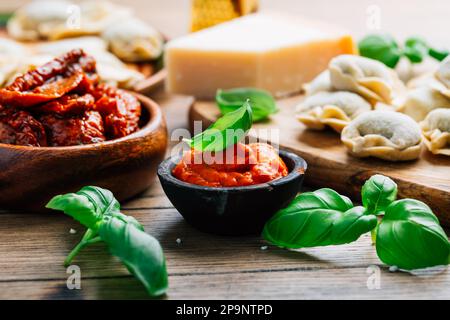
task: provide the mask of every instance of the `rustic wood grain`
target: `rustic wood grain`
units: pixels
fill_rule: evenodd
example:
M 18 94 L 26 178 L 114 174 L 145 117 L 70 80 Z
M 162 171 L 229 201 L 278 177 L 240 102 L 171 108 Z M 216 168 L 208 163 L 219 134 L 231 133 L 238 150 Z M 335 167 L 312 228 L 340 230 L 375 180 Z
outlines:
M 446 271 L 438 273 L 430 272 L 420 277 L 402 273 L 390 273 L 377 257 L 368 235 L 349 245 L 313 248 L 296 251 L 290 251 L 267 245 L 260 237 L 221 237 L 202 233 L 189 226 L 167 200 L 157 183 L 142 196 L 123 204 L 123 212 L 132 215 L 142 222 L 147 232 L 159 239 L 167 257 L 170 286 L 166 299 L 221 299 L 254 298 L 313 299 L 328 298 L 361 299 L 402 298 L 409 299 L 450 298 L 450 273 Z M 67 290 L 66 283 L 68 275 L 62 263 L 66 255 L 82 236 L 83 228 L 78 223 L 58 212 L 38 215 L 25 213 L 3 213 L 0 218 L 0 299 L 22 298 L 27 299 L 147 299 L 142 287 L 117 260 L 109 255 L 105 247 L 101 244 L 87 248 L 72 262 L 81 268 L 81 290 Z M 371 266 L 381 266 L 380 290 L 369 290 L 366 285 L 369 275 L 366 269 Z M 78 232 L 74 235 L 68 231 L 72 228 Z
M 348 154 L 345 146 L 341 143 L 339 134 L 331 130 L 319 131 L 309 130 L 295 119 L 295 107 L 304 97 L 300 95 L 278 101 L 279 112 L 271 116 L 270 121 L 253 125 L 254 132 L 250 132 L 250 136 L 259 137 L 265 133 L 257 130 L 275 130 L 278 134 L 270 136 L 269 140 L 282 148 L 295 153 L 304 158 L 308 164 L 308 170 L 304 180 L 307 184 L 317 187 L 330 187 L 357 200 L 359 199 L 361 187 L 371 175 L 378 173 L 391 177 L 399 185 L 399 196 L 403 198 L 413 198 L 421 200 L 428 204 L 438 216 L 443 224 L 450 226 L 450 157 L 432 155 L 424 148 L 419 160 L 415 161 L 393 163 L 373 158 L 358 159 Z M 204 101 L 197 101 L 190 110 L 190 123 L 201 121 L 205 129 L 221 115 L 214 102 Z
M 367 285 L 367 266 L 381 265 L 367 235 L 351 245 L 310 249 L 292 252 L 269 246 L 267 250 L 260 250 L 266 244 L 258 237 L 218 237 L 201 233 L 187 225 L 168 201 L 157 183 L 138 198 L 123 204 L 124 212 L 133 215 L 144 223 L 145 229 L 160 240 L 167 257 L 170 287 L 166 299 L 235 299 L 239 298 L 264 299 L 315 299 L 319 298 L 340 299 L 450 299 L 450 271 L 420 277 L 398 272 L 392 273 L 382 266 L 380 290 L 368 290 Z M 0 216 L 0 299 L 97 299 L 101 298 L 124 299 L 147 299 L 146 295 L 140 283 L 128 274 L 115 258 L 111 258 L 102 245 L 86 248 L 74 262 L 82 268 L 82 290 L 68 290 L 66 286 L 67 275 L 61 263 L 69 251 L 81 237 L 82 229 L 78 223 L 57 212 L 40 215 L 24 212 L 18 213 L 2 212 Z M 446 13 L 450 8 L 450 2 L 445 0 L 431 0 L 424 4 L 422 0 L 401 1 L 381 0 L 349 0 L 332 2 L 328 0 L 282 0 L 278 1 L 262 0 L 262 8 L 301 14 L 342 25 L 353 31 L 358 37 L 370 31 L 366 28 L 367 6 L 375 4 L 380 6 L 382 17 L 381 32 L 388 32 L 400 37 L 416 34 L 425 35 L 429 41 L 438 45 L 450 45 L 447 33 L 435 31 L 448 29 L 449 21 Z M 154 25 L 171 38 L 187 32 L 189 24 L 189 0 L 168 0 L 164 1 L 130 0 L 126 3 L 134 6 L 138 15 Z M 152 95 L 163 107 L 170 134 L 175 129 L 188 127 L 188 111 L 193 98 L 181 96 L 169 96 L 160 91 Z M 0 2 L 0 10 L 13 10 L 26 0 L 8 0 Z M 76 234 L 69 234 L 70 227 L 76 229 Z M 325 178 L 329 170 L 318 176 Z M 180 246 L 176 241 L 179 237 L 182 241 Z

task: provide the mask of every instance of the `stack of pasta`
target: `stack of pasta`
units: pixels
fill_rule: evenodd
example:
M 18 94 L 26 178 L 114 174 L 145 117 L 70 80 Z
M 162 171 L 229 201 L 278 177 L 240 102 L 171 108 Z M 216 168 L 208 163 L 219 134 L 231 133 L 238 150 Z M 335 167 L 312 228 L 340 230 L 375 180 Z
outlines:
M 422 140 L 432 153 L 450 155 L 450 59 L 446 59 L 435 72 L 410 81 L 407 86 L 400 80 L 396 72 L 378 61 L 354 55 L 342 55 L 333 59 L 326 70 L 305 87 L 306 98 L 296 108 L 297 119 L 311 129 L 322 130 L 329 126 L 341 135 L 341 140 L 348 148 L 351 154 L 357 157 L 375 157 L 391 161 L 401 161 L 417 159 L 420 155 Z

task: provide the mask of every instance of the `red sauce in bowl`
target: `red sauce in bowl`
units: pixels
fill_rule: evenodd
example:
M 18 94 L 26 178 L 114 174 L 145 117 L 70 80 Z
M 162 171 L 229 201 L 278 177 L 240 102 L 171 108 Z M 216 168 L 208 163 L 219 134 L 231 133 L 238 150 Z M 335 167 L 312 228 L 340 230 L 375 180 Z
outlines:
M 288 175 L 288 170 L 285 163 L 279 156 L 273 147 L 264 143 L 255 143 L 247 145 L 239 143 L 223 151 L 214 153 L 204 153 L 193 149 L 184 153 L 181 160 L 172 171 L 173 175 L 180 180 L 192 184 L 211 187 L 235 187 L 259 184 L 268 182 Z

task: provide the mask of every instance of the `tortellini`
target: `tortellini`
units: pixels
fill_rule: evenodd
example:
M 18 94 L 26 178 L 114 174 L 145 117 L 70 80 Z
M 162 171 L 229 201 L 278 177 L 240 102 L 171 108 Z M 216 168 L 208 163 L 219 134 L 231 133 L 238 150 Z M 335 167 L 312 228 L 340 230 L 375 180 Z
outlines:
M 93 35 L 101 33 L 107 26 L 118 21 L 125 19 L 131 15 L 131 10 L 121 6 L 105 1 L 96 1 L 92 0 L 84 1 L 79 4 L 70 1 L 62 0 L 41 0 L 31 2 L 18 10 L 8 22 L 8 33 L 14 38 L 20 40 L 29 40 L 48 39 L 53 40 L 84 35 Z
M 110 50 L 118 57 L 125 61 L 134 62 L 138 62 L 152 60 L 157 58 L 162 54 L 163 46 L 163 39 L 161 35 L 157 30 L 138 19 L 126 19 L 113 24 L 106 28 L 102 35 L 103 38 L 108 42 Z
M 424 86 L 422 87 L 418 87 L 409 91 L 405 99 L 405 100 L 397 110 L 399 112 L 401 112 L 409 116 L 418 122 L 422 120 L 426 117 L 429 112 L 437 108 L 450 108 L 450 100 L 443 95 L 437 90 L 430 86 Z
M 48 32 L 57 29 L 61 26 L 64 26 L 70 14 L 70 9 L 73 4 L 72 2 L 63 0 L 42 0 L 40 1 L 33 1 L 16 11 L 13 17 L 8 22 L 7 27 L 9 35 L 18 40 L 37 40 L 40 38 L 44 38 L 49 37 Z
M 128 67 L 119 59 L 114 55 L 107 51 L 107 44 L 104 39 L 97 37 L 88 36 L 72 39 L 68 39 L 44 43 L 35 47 L 35 49 L 38 54 L 44 54 L 51 55 L 51 57 L 57 56 L 75 47 L 80 47 L 95 58 L 98 73 L 102 81 L 122 88 L 131 89 L 140 81 L 144 79 L 144 75 L 141 73 Z
M 379 102 L 387 104 L 393 104 L 395 100 L 402 96 L 405 90 L 404 85 L 398 77 L 394 70 L 390 69 L 381 62 L 367 58 L 354 55 L 341 55 L 331 60 L 329 66 L 330 78 L 332 86 L 338 90 L 350 91 L 357 93 L 365 98 L 374 105 Z
M 425 57 L 422 62 L 418 63 L 412 63 L 407 57 L 402 57 L 399 62 L 396 66 L 394 70 L 395 70 L 399 77 L 404 83 L 408 83 L 412 81 L 417 78 L 419 78 L 423 75 L 433 73 L 438 67 L 439 63 L 436 59 L 429 57 Z
M 436 79 L 438 80 L 441 85 L 442 86 L 435 88 L 437 89 L 445 96 L 450 99 L 450 57 L 447 57 L 441 64 L 439 68 L 435 74 Z
M 333 89 L 330 78 L 330 74 L 328 70 L 326 70 L 321 73 L 314 79 L 311 82 L 304 85 L 303 88 L 305 95 L 308 96 L 315 94 L 319 92 L 328 91 L 333 91 Z
M 424 121 L 420 123 L 423 133 L 424 141 L 427 148 L 434 154 L 440 154 L 450 156 L 450 109 L 439 108 L 432 111 L 428 114 Z
M 420 154 L 421 148 L 422 135 L 420 126 L 411 118 L 401 113 L 390 111 L 371 111 L 360 114 L 343 129 L 341 136 L 341 140 L 347 147 L 352 155 L 359 157 L 367 157 L 371 156 L 390 161 L 401 161 L 412 160 L 418 158 Z
M 410 89 L 404 100 L 397 109 L 397 111 L 407 114 L 417 121 L 422 121 L 427 115 L 431 111 L 438 108 L 450 108 L 450 59 L 446 58 L 440 65 L 438 70 L 433 74 L 426 74 L 418 78 L 411 81 L 408 85 Z
M 308 97 L 301 103 L 297 106 L 296 115 L 297 119 L 303 123 L 309 128 L 321 130 L 328 126 L 339 132 L 354 118 L 362 112 L 366 112 L 371 110 L 371 105 L 365 100 L 357 94 L 349 92 L 320 92 Z

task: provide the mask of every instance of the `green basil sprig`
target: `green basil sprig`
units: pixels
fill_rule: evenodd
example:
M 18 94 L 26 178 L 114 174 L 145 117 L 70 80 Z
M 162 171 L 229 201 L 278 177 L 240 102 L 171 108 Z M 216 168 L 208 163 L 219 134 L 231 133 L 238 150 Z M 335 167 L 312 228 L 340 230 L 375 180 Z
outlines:
M 446 235 L 440 225 L 438 220 L 429 207 L 422 202 L 411 199 L 404 199 L 391 203 L 386 210 L 385 215 L 382 220 L 377 229 L 376 249 L 380 260 L 389 265 L 396 266 L 401 269 L 410 270 L 449 264 L 450 244 Z
M 249 101 L 245 101 L 239 108 L 234 111 L 225 114 L 203 132 L 194 136 L 191 140 L 185 139 L 184 141 L 188 143 L 194 149 L 204 152 L 215 152 L 223 150 L 230 146 L 235 144 L 242 140 L 250 129 L 253 123 L 252 112 Z
M 440 50 L 432 47 L 423 39 L 419 37 L 411 37 L 405 40 L 403 48 L 401 48 L 392 36 L 385 34 L 373 34 L 365 37 L 358 43 L 360 53 L 362 56 L 377 60 L 392 68 L 396 66 L 402 56 L 406 57 L 413 63 L 420 63 L 428 55 L 437 60 L 442 61 L 448 56 L 449 52 L 445 50 Z
M 396 266 L 403 270 L 412 270 L 441 265 L 446 265 L 450 263 L 450 243 L 438 220 L 429 207 L 425 204 L 419 201 L 411 199 L 396 200 L 397 194 L 397 185 L 390 178 L 380 175 L 375 175 L 366 181 L 362 189 L 362 199 L 363 207 L 354 207 L 349 199 L 330 189 L 322 189 L 312 192 L 307 192 L 296 197 L 288 207 L 277 212 L 266 224 L 263 231 L 263 237 L 271 243 L 281 247 L 296 248 L 345 244 L 357 240 L 362 234 L 372 231 L 376 241 L 376 251 L 381 261 L 388 265 Z M 380 222 L 376 216 L 385 215 Z
M 141 281 L 151 296 L 158 296 L 164 294 L 168 287 L 168 278 L 164 256 L 161 246 L 157 240 L 145 232 L 143 227 L 135 218 L 120 213 L 120 204 L 109 190 L 91 186 L 86 186 L 76 193 L 55 196 L 45 207 L 62 211 L 88 228 L 81 241 L 69 254 L 64 263 L 67 267 L 80 250 L 89 245 L 102 241 L 106 243 L 111 253 L 119 258 L 131 273 Z
M 219 89 L 216 94 L 216 102 L 223 116 L 224 115 L 241 107 L 245 101 L 249 100 L 251 106 L 253 117 L 253 121 L 256 122 L 267 119 L 272 114 L 277 112 L 276 102 L 271 94 L 267 91 L 253 88 L 235 88 L 237 89 L 225 90 Z
M 421 63 L 426 55 L 428 55 L 429 48 L 425 41 L 421 38 L 415 37 L 411 37 L 413 38 L 408 38 L 405 42 L 404 48 L 403 51 L 404 55 L 413 63 Z
M 377 60 L 383 63 L 389 67 L 394 68 L 399 61 L 402 55 L 401 51 L 397 43 L 393 37 L 389 35 L 368 35 L 359 42 L 359 49 L 360 55 L 366 57 Z
M 367 209 L 368 213 L 378 215 L 383 214 L 386 209 L 392 202 L 396 200 L 397 194 L 397 186 L 395 182 L 389 178 L 385 176 L 377 174 L 373 176 L 368 180 L 365 183 L 362 188 L 361 193 L 363 206 Z
M 279 246 L 290 248 L 297 248 L 321 246 L 344 244 L 352 242 L 358 239 L 361 235 L 370 231 L 377 225 L 377 218 L 372 215 L 366 215 L 364 207 L 354 207 L 350 199 L 337 193 L 334 190 L 325 188 L 312 192 L 301 193 L 288 207 L 277 212 L 266 224 L 263 231 L 263 237 L 270 242 Z

